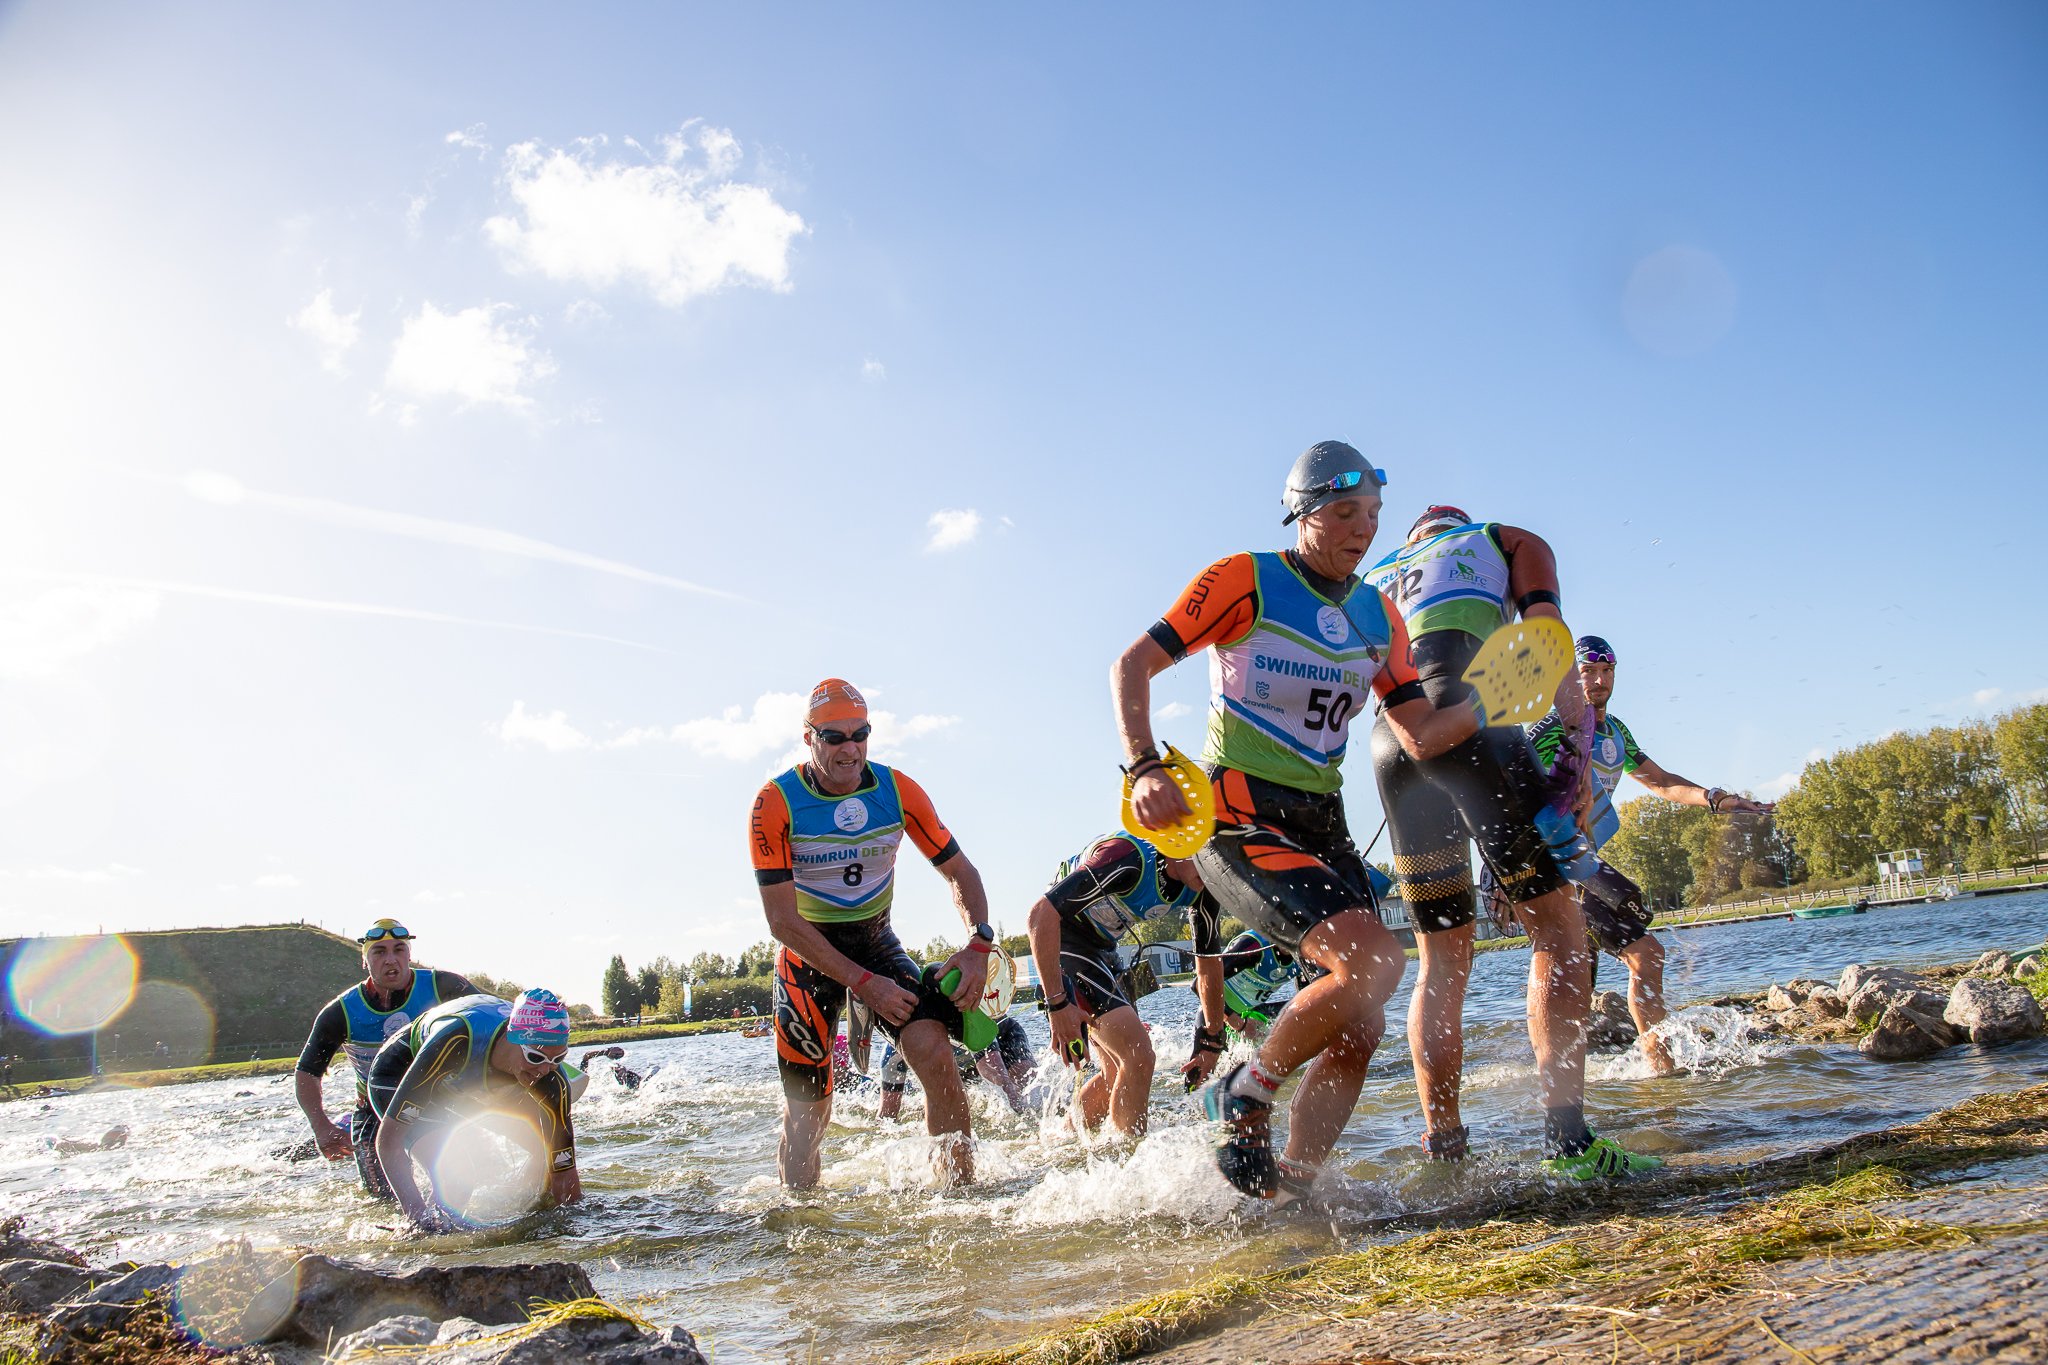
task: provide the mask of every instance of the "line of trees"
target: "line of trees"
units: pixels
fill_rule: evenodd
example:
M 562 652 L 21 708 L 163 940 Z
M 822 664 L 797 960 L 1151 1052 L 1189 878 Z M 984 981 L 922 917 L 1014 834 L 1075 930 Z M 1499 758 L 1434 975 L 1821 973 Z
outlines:
M 775 941 L 764 940 L 751 945 L 734 958 L 714 952 L 702 952 L 682 963 L 663 954 L 637 969 L 630 968 L 622 955 L 615 955 L 607 966 L 600 989 L 606 1014 L 614 1018 L 650 1015 L 681 1019 L 687 982 L 694 1014 L 701 1018 L 729 1014 L 734 1007 L 753 1013 L 765 1013 L 771 1005 Z M 919 964 L 945 960 L 962 945 L 937 936 L 921 948 L 905 949 Z M 1015 956 L 1028 953 L 1028 942 L 1023 934 L 1000 939 L 1001 945 Z
M 1647 797 L 1620 806 L 1621 829 L 1603 853 L 1663 905 L 1708 903 L 1743 892 L 1813 881 L 1874 881 L 1877 854 L 1919 847 L 1929 868 L 1980 871 L 2038 859 L 2048 818 L 2048 705 L 2035 703 L 1987 720 L 1888 736 L 1809 763 L 1771 816 L 1712 817 L 1706 811 Z

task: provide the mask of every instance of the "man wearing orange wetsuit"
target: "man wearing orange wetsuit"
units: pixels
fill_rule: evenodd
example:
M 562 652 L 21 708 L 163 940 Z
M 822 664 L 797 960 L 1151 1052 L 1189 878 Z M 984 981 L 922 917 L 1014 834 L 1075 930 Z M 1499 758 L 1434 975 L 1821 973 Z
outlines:
M 1207 568 L 1113 667 L 1112 686 L 1139 819 L 1148 829 L 1165 828 L 1186 813 L 1185 801 L 1158 758 L 1151 731 L 1151 678 L 1200 649 L 1211 650 L 1212 701 L 1204 756 L 1216 793 L 1216 834 L 1194 857 L 1202 880 L 1221 908 L 1319 972 L 1282 1009 L 1253 1060 L 1212 1081 L 1202 1092 L 1204 1111 L 1229 1131 L 1217 1152 L 1218 1166 L 1237 1189 L 1260 1197 L 1306 1189 L 1347 1121 L 1385 1024 L 1384 1006 L 1403 974 L 1403 950 L 1380 921 L 1365 864 L 1349 833 L 1339 790 L 1350 722 L 1375 696 L 1400 740 L 1420 758 L 1447 751 L 1478 731 L 1479 717 L 1470 705 L 1439 711 L 1427 700 L 1412 668 L 1405 626 L 1380 592 L 1355 576 L 1377 529 L 1384 475 L 1345 442 L 1325 440 L 1298 459 L 1282 495 L 1298 539 L 1292 550 L 1231 555 Z M 1280 1082 L 1307 1066 L 1292 1104 L 1285 1161 L 1275 1162 L 1269 1131 L 1270 1110 Z
M 776 941 L 774 1024 L 784 1103 L 778 1170 L 785 1185 L 803 1189 L 817 1184 L 822 1139 L 831 1114 L 833 1038 L 849 991 L 871 1009 L 884 1032 L 894 1039 L 924 1088 L 928 1132 L 942 1139 L 941 1157 L 957 1180 L 972 1179 L 968 1104 L 947 1034 L 961 1032 L 961 1010 L 980 1000 L 994 939 L 981 877 L 938 817 L 926 793 L 906 775 L 866 760 L 870 726 L 864 699 L 849 683 L 827 678 L 811 695 L 804 734 L 811 758 L 764 784 L 753 804 L 749 833 L 751 856 L 768 923 Z M 889 924 L 897 849 L 906 835 L 948 882 L 970 934 L 969 945 L 923 978 Z M 961 978 L 949 994 L 932 984 L 957 967 Z

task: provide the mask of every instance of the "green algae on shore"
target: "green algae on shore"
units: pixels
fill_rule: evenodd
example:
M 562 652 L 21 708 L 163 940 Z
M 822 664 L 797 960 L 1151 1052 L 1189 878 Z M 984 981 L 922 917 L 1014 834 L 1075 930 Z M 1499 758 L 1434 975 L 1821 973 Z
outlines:
M 1526 1221 L 1490 1221 L 1476 1227 L 1446 1228 L 1264 1274 L 1223 1276 L 1139 1301 L 1085 1322 L 1007 1347 L 953 1356 L 945 1365 L 1110 1365 L 1264 1313 L 1329 1318 L 1364 1316 L 1398 1304 L 1441 1307 L 1490 1295 L 1524 1295 L 1541 1289 L 1597 1296 L 1622 1311 L 1703 1298 L 1748 1287 L 1758 1267 L 1813 1256 L 1840 1257 L 1939 1247 L 2048 1230 L 2048 1220 L 1965 1225 L 1887 1216 L 1876 1206 L 1914 1192 L 1911 1176 L 2048 1151 L 2048 1085 L 2017 1092 L 1985 1095 L 1910 1125 L 1853 1138 L 1819 1151 L 1741 1168 L 1693 1168 L 1635 1186 L 1606 1187 L 1587 1193 L 1580 1222 L 1565 1224 L 1536 1216 L 1530 1199 Z M 1774 1186 L 1783 1192 L 1734 1206 L 1655 1217 L 1626 1211 L 1646 1196 L 1661 1202 L 1758 1194 Z

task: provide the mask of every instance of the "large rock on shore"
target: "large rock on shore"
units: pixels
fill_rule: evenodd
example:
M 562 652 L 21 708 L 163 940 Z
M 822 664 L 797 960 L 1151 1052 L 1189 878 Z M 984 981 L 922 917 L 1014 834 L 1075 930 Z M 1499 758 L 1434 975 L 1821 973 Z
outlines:
M 2040 1036 L 2048 1026 L 2040 1006 L 2026 987 L 2009 980 L 1970 975 L 1956 984 L 1945 1006 L 1943 1019 L 1975 1043 L 1987 1045 Z
M 439 1322 L 458 1317 L 495 1325 L 524 1323 L 536 1304 L 593 1299 L 596 1292 L 582 1267 L 564 1261 L 532 1264 L 427 1267 L 400 1276 L 316 1255 L 306 1256 L 262 1288 L 244 1314 L 241 1338 L 246 1341 L 281 1340 L 317 1346 L 394 1317 L 416 1316 Z
M 2007 977 L 2013 974 L 2014 963 L 2010 954 L 1997 950 L 1986 950 L 1968 970 L 1970 975 L 1994 977 Z
M 25 1220 L 19 1216 L 0 1221 L 0 1262 L 19 1260 L 35 1260 L 61 1263 L 80 1268 L 87 1267 L 87 1260 L 74 1250 L 27 1234 L 24 1230 Z
M 1594 1049 L 1622 1049 L 1633 1045 L 1637 1038 L 1638 1031 L 1625 998 L 1617 992 L 1601 991 L 1594 994 L 1588 1016 L 1587 1046 Z
M 1859 1051 L 1876 1060 L 1915 1060 L 1934 1055 L 1949 1046 L 1955 1036 L 1940 1015 L 1901 1000 L 1884 1005 L 1873 1030 L 1859 1042 Z
M 709 1365 L 692 1336 L 680 1326 L 660 1334 L 621 1314 L 602 1312 L 551 1316 L 509 1332 L 458 1319 L 437 1325 L 418 1317 L 394 1319 L 338 1342 L 326 1358 L 334 1365 Z

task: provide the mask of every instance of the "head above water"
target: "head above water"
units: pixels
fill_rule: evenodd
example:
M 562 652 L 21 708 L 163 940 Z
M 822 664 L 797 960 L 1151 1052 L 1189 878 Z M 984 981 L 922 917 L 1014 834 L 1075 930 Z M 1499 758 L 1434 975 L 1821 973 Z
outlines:
M 1472 524 L 1472 518 L 1461 509 L 1450 505 L 1431 505 L 1412 523 L 1405 542 L 1411 544 L 1421 539 L 1458 527 Z
M 415 937 L 405 926 L 394 919 L 380 917 L 359 938 L 364 969 L 368 980 L 381 991 L 387 992 L 401 989 L 409 984 L 412 970 L 412 947 Z
M 804 737 L 809 750 L 814 777 L 829 793 L 846 794 L 857 789 L 866 764 L 867 746 L 871 730 L 865 698 L 848 681 L 830 677 L 815 686 L 807 709 Z
M 1596 708 L 1603 708 L 1611 698 L 1614 689 L 1616 657 L 1613 648 L 1603 636 L 1585 635 L 1575 640 L 1575 656 L 1579 678 L 1588 700 Z
M 1387 481 L 1384 471 L 1373 467 L 1354 447 L 1340 440 L 1323 440 L 1311 446 L 1295 461 L 1283 489 L 1282 502 L 1288 512 L 1281 523 L 1286 526 L 1336 500 L 1358 497 L 1377 497 Z

